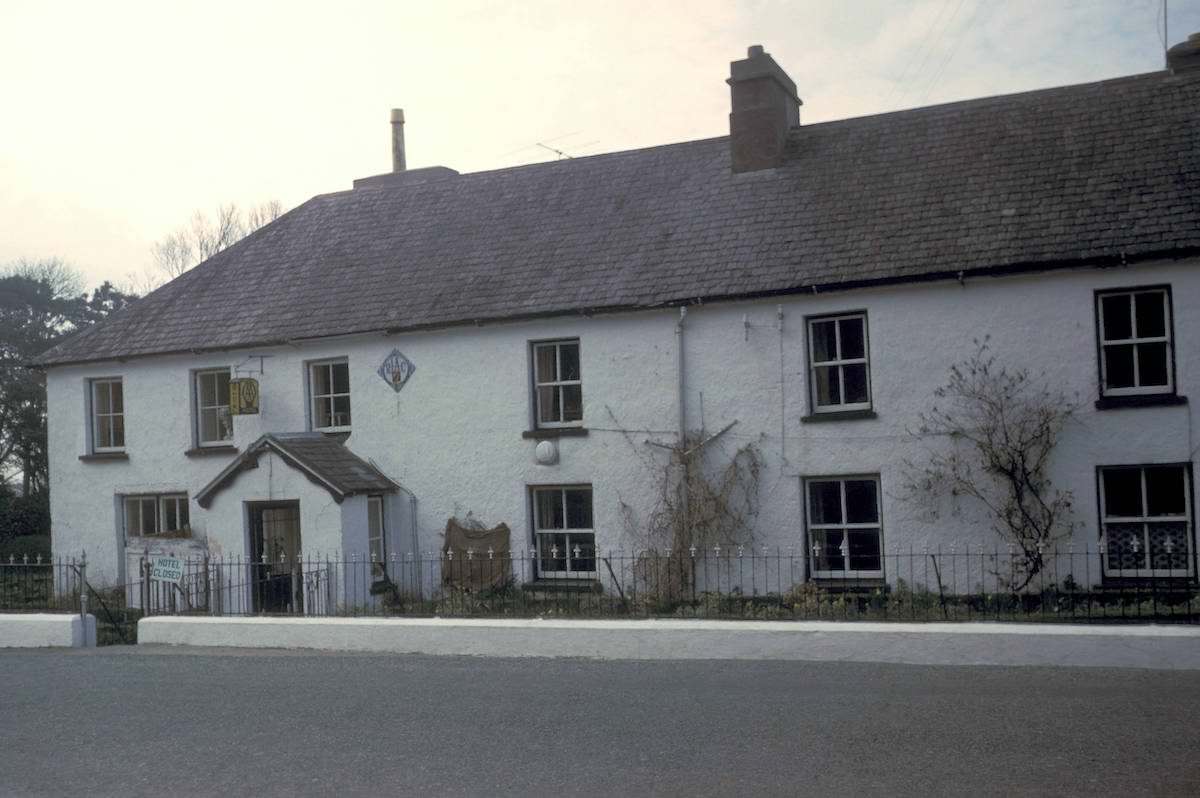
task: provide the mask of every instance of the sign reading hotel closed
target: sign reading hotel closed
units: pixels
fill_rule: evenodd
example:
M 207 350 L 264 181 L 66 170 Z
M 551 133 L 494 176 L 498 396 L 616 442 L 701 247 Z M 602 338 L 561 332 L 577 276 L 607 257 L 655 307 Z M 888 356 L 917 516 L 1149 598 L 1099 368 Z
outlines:
M 162 556 L 151 557 L 151 580 L 170 582 L 178 585 L 182 581 L 184 573 L 183 561 L 180 557 Z

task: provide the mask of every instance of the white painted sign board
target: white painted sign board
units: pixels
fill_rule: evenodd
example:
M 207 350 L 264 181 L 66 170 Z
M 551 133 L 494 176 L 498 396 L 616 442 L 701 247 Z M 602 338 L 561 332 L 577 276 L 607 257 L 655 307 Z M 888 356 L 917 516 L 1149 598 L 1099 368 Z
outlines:
M 151 557 L 151 579 L 179 584 L 182 580 L 184 573 L 183 558 L 164 556 Z

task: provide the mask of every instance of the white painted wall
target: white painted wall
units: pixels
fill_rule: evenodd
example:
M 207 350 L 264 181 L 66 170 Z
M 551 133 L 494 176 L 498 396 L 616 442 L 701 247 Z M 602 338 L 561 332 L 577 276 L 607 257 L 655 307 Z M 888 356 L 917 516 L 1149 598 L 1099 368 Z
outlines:
M 253 354 L 268 354 L 260 376 L 262 415 L 237 418 L 235 444 L 242 449 L 264 432 L 305 430 L 304 362 L 313 358 L 349 357 L 354 425 L 347 445 L 415 493 L 421 548 L 436 553 L 447 517 L 471 512 L 487 525 L 504 522 L 514 530 L 514 550 L 530 545 L 527 485 L 591 483 L 599 544 L 604 548 L 633 545 L 624 530 L 621 501 L 643 522 L 656 503 L 656 470 L 646 466 L 666 456 L 646 440 L 672 441 L 676 427 L 675 310 L 584 316 L 389 336 L 371 334 L 275 348 L 193 356 L 166 356 L 52 369 L 48 377 L 54 554 L 89 553 L 89 575 L 116 578 L 120 520 L 114 494 L 186 490 L 192 496 L 226 464 L 227 458 L 191 458 L 189 369 L 243 364 Z M 1079 392 L 1083 410 L 1066 432 L 1052 468 L 1054 480 L 1076 494 L 1080 546 L 1097 539 L 1095 465 L 1190 461 L 1196 445 L 1192 406 L 1096 411 L 1097 375 L 1093 290 L 1165 283 L 1172 285 L 1179 394 L 1200 395 L 1200 312 L 1200 273 L 1195 260 L 1121 269 L 1068 271 L 1033 276 L 976 279 L 784 298 L 782 332 L 776 324 L 776 299 L 690 307 L 686 320 L 687 408 L 690 425 L 715 430 L 737 421 L 718 445 L 728 450 L 754 440 L 766 457 L 756 544 L 785 549 L 803 547 L 801 477 L 879 472 L 882 480 L 884 545 L 890 551 L 935 547 L 995 545 L 996 537 L 968 503 L 916 509 L 900 501 L 897 491 L 903 457 L 918 455 L 925 443 L 908 435 L 950 366 L 973 352 L 972 338 L 990 335 L 993 351 L 1006 362 L 1049 372 L 1063 389 Z M 366 535 L 364 518 L 270 456 L 257 469 L 243 474 L 204 511 L 192 502 L 192 527 L 216 552 L 245 554 L 244 501 L 271 498 L 299 498 L 305 549 L 337 548 Z M 873 399 L 877 419 L 808 424 L 804 316 L 864 309 L 868 312 Z M 558 465 L 537 466 L 532 455 L 536 442 L 520 436 L 530 425 L 529 340 L 580 337 L 587 437 L 561 439 Z M 85 379 L 113 375 L 124 377 L 128 462 L 85 463 Z M 394 347 L 417 365 L 412 379 L 397 395 L 374 371 Z M 389 504 L 394 545 L 408 552 L 407 500 L 399 495 Z
M 96 620 L 93 615 L 37 613 L 14 614 L 0 614 L 0 648 L 81 647 L 94 647 L 96 643 Z

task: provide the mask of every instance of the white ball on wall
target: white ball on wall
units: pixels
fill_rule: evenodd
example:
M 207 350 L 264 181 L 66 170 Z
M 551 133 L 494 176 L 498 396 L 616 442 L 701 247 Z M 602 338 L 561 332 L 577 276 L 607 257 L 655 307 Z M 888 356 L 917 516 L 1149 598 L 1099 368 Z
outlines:
M 542 440 L 537 445 L 535 449 L 535 459 L 538 464 L 543 465 L 552 465 L 558 462 L 558 448 L 556 442 L 552 440 Z

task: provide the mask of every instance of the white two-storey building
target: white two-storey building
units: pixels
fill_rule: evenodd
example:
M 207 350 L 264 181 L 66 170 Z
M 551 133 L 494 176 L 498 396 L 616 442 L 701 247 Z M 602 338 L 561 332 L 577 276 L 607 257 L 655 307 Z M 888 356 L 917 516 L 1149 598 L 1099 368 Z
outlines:
M 732 65 L 730 136 L 474 174 L 439 167 L 405 170 L 399 138 L 395 170 L 309 201 L 101 324 L 47 353 L 53 548 L 60 555 L 87 553 L 92 581 L 118 582 L 145 550 L 272 559 L 302 553 L 437 554 L 449 517 L 508 524 L 513 551 L 537 550 L 531 579 L 598 576 L 593 549 L 632 548 L 662 499 L 662 471 L 681 432 L 724 432 L 711 445 L 728 454 L 751 442 L 761 455 L 753 544 L 783 550 L 818 551 L 796 579 L 891 578 L 883 552 L 999 544 L 990 520 L 964 497 L 937 507 L 915 506 L 899 494 L 903 465 L 932 443 L 914 432 L 936 389 L 986 335 L 998 360 L 1039 373 L 1081 402 L 1049 465 L 1055 484 L 1074 493 L 1078 549 L 1126 546 L 1092 581 L 1153 574 L 1193 580 L 1196 568 L 1192 463 L 1200 438 L 1192 409 L 1200 383 L 1200 40 L 1173 49 L 1171 69 L 1119 79 L 819 124 L 801 124 L 796 86 L 760 47 Z M 231 413 L 230 380 L 254 379 L 258 413 Z

